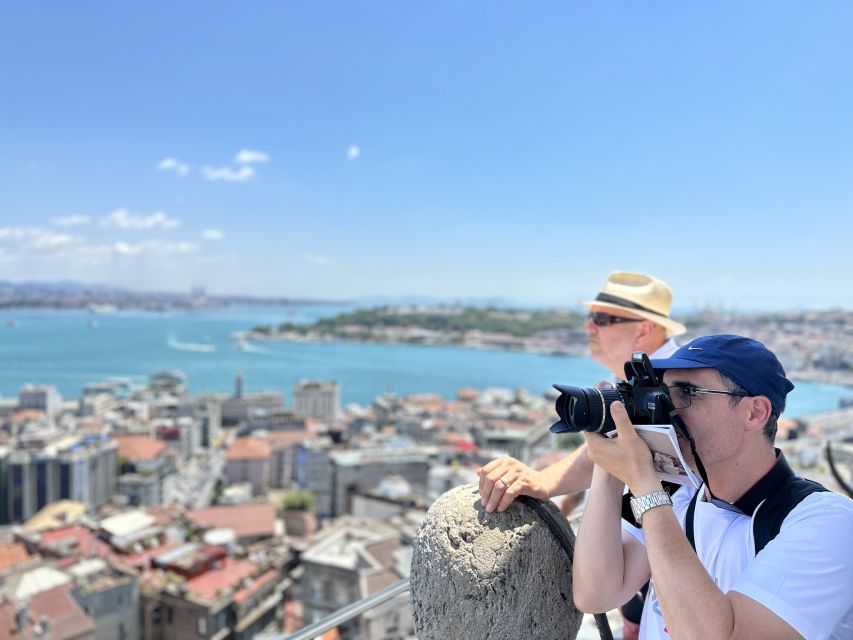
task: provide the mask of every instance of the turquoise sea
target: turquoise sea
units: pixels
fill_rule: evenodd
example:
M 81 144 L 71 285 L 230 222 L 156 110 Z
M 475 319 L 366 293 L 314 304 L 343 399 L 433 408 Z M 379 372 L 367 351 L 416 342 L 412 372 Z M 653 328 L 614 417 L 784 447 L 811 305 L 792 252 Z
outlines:
M 401 395 L 432 392 L 451 399 L 459 387 L 498 387 L 524 388 L 538 394 L 556 382 L 585 386 L 606 378 L 605 369 L 587 359 L 498 351 L 429 346 L 333 343 L 313 344 L 241 342 L 232 335 L 260 324 L 277 324 L 283 321 L 304 323 L 346 309 L 340 306 L 247 307 L 167 313 L 122 311 L 113 313 L 93 313 L 86 311 L 25 310 L 0 312 L 0 395 L 13 397 L 24 383 L 54 384 L 65 397 L 79 397 L 86 382 L 113 377 L 129 377 L 143 383 L 149 375 L 163 368 L 176 368 L 187 374 L 191 392 L 231 392 L 236 372 L 243 372 L 247 391 L 283 391 L 287 403 L 291 402 L 293 385 L 301 379 L 335 380 L 341 384 L 342 403 L 369 404 L 375 396 L 390 391 Z M 833 385 L 799 382 L 789 398 L 787 416 L 801 415 L 836 407 L 840 397 L 853 395 L 853 390 Z

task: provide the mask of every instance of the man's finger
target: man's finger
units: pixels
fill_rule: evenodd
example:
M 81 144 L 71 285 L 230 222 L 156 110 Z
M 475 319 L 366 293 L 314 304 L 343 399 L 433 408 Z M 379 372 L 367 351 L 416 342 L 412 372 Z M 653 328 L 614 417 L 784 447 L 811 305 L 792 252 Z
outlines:
M 527 486 L 520 477 L 512 481 L 509 481 L 509 486 L 507 486 L 497 506 L 497 512 L 504 512 L 515 500 L 518 496 L 523 494 L 526 487 Z
M 501 465 L 503 461 L 502 457 L 491 461 L 476 471 L 479 476 L 479 490 L 481 498 L 484 502 L 488 499 L 492 487 L 492 483 L 489 479 L 490 472 Z
M 625 436 L 629 437 L 636 432 L 622 403 L 617 401 L 612 403 L 610 407 L 610 411 L 618 434 L 621 437 Z
M 503 487 L 499 479 L 505 475 L 507 471 L 507 464 L 498 464 L 491 469 L 488 473 L 482 477 L 481 501 L 485 504 L 491 500 L 493 495 L 498 488 L 502 491 Z
M 508 486 L 502 482 L 496 481 L 491 491 L 488 501 L 485 506 L 486 512 L 492 512 L 496 509 L 502 498 Z

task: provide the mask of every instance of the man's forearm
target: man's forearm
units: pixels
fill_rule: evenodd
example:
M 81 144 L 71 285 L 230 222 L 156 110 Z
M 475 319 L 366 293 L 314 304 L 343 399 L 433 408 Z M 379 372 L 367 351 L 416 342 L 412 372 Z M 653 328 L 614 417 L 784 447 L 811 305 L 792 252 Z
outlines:
M 730 600 L 718 589 L 689 544 L 671 507 L 664 506 L 649 510 L 643 516 L 646 551 L 654 580 L 655 593 L 660 603 L 667 629 L 672 639 L 696 637 L 696 629 L 701 629 L 703 639 L 731 638 L 734 628 L 734 612 Z
M 621 605 L 631 596 L 625 597 L 624 570 L 625 563 L 622 543 L 621 514 L 621 500 L 624 484 L 599 467 L 595 467 L 592 479 L 592 487 L 582 519 L 575 547 L 573 570 L 573 592 L 576 604 L 582 610 L 588 612 L 602 612 Z
M 593 462 L 588 458 L 588 446 L 584 443 L 564 458 L 546 468 L 541 471 L 546 483 L 550 497 L 577 493 L 585 490 L 590 487 L 593 471 Z

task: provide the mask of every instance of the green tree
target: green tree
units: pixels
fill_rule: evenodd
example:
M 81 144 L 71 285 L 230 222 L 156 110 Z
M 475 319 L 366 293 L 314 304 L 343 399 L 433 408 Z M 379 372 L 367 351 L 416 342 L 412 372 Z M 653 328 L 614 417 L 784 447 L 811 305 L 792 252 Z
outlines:
M 313 511 L 315 504 L 315 498 L 312 492 L 305 490 L 300 490 L 286 494 L 282 500 L 281 507 L 282 511 Z

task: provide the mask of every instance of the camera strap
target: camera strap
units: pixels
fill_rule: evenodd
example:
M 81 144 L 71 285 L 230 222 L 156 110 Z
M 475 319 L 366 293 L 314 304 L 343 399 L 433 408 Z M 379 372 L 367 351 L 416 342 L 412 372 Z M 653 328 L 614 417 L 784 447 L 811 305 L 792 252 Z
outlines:
M 707 473 L 696 449 L 695 441 L 689 431 L 685 423 L 678 414 L 676 409 L 669 402 L 670 406 L 669 416 L 673 425 L 676 429 L 690 444 L 691 452 L 699 473 L 712 499 L 716 499 L 710 487 L 708 479 Z

